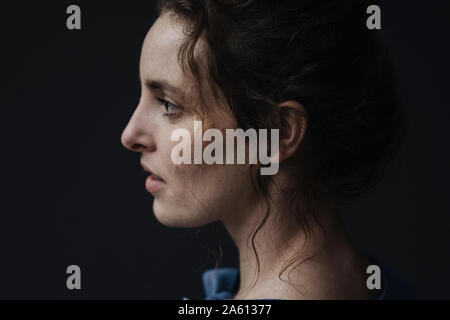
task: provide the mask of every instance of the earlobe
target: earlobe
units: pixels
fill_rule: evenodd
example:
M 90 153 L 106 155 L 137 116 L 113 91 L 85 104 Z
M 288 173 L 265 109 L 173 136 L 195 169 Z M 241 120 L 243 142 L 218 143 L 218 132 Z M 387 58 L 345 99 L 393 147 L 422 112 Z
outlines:
M 278 124 L 280 131 L 279 140 L 280 138 L 279 147 L 279 163 L 291 157 L 296 153 L 304 139 L 308 124 L 306 111 L 302 105 L 299 102 L 291 100 L 278 104 L 278 113 L 277 111 Z

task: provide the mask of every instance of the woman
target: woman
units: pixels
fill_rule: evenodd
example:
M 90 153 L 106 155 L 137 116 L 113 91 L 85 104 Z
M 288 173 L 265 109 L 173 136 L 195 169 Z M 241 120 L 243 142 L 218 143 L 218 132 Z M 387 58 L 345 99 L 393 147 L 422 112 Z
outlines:
M 218 221 L 223 223 L 239 250 L 239 269 L 227 268 L 206 271 L 203 276 L 206 299 L 371 299 L 407 296 L 408 290 L 381 266 L 381 285 L 369 286 L 367 267 L 378 264 L 357 249 L 346 232 L 339 218 L 340 205 L 367 190 L 377 182 L 402 141 L 404 134 L 404 118 L 396 96 L 392 68 L 378 32 L 366 28 L 367 2 L 354 0 L 321 1 L 313 0 L 268 1 L 264 0 L 163 0 L 158 3 L 159 16 L 144 40 L 140 59 L 141 99 L 122 136 L 122 143 L 130 150 L 141 153 L 141 166 L 150 174 L 145 186 L 154 197 L 153 212 L 162 225 L 177 227 L 195 227 Z M 172 139 L 176 129 L 185 129 L 189 134 L 189 144 L 194 144 L 194 121 L 202 121 L 202 130 L 213 128 L 225 133 L 226 129 L 278 129 L 277 154 L 270 162 L 279 163 L 279 170 L 274 175 L 261 175 L 260 169 L 265 166 L 261 161 L 230 164 L 216 163 L 175 163 L 173 156 L 181 140 Z M 179 155 L 192 157 L 185 148 Z M 202 141 L 202 151 L 208 146 L 207 141 Z M 217 151 L 220 158 L 228 156 Z M 266 141 L 269 149 L 274 145 Z

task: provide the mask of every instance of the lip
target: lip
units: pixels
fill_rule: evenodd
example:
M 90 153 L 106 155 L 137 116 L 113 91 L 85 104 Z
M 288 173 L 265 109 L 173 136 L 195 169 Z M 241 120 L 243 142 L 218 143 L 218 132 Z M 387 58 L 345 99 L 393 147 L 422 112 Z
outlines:
M 149 193 L 155 193 L 161 190 L 166 184 L 166 182 L 161 177 L 159 178 L 163 180 L 156 179 L 153 175 L 160 176 L 153 172 L 145 165 L 141 161 L 141 165 L 145 172 L 149 173 L 150 174 L 147 178 L 145 182 L 145 187 Z
M 150 175 L 149 175 L 146 180 L 145 183 L 145 188 L 146 188 L 148 192 L 152 193 L 152 194 L 157 192 L 161 190 L 166 184 L 165 182 L 161 180 L 157 180 L 154 176 Z

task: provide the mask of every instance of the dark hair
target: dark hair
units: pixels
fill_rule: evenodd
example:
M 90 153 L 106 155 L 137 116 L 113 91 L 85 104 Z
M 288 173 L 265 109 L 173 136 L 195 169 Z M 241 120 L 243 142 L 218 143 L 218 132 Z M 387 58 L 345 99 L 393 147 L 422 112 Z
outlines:
M 199 63 L 194 57 L 194 48 L 200 38 L 206 42 L 206 51 L 202 61 L 207 67 L 209 81 L 216 97 L 220 94 L 224 97 L 240 128 L 274 128 L 270 114 L 276 104 L 290 100 L 298 101 L 305 108 L 308 126 L 301 158 L 294 157 L 284 165 L 293 169 L 292 177 L 298 181 L 287 195 L 287 205 L 296 204 L 304 227 L 308 231 L 307 216 L 313 215 L 317 201 L 330 198 L 340 203 L 353 199 L 377 183 L 404 139 L 406 130 L 405 117 L 398 98 L 393 67 L 379 30 L 369 30 L 366 25 L 367 7 L 377 1 L 348 0 L 159 0 L 158 5 L 159 11 L 170 11 L 186 23 L 186 41 L 178 54 L 183 70 L 189 70 L 200 83 L 201 79 Z M 270 176 L 258 176 L 258 185 L 262 194 L 268 199 L 267 186 Z M 265 222 L 270 210 L 268 206 L 265 218 L 253 234 L 252 245 L 256 233 Z

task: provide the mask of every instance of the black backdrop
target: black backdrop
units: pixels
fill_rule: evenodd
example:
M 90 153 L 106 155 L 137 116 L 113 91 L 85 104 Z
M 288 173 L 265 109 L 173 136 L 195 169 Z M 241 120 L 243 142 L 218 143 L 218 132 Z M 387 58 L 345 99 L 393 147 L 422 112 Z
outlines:
M 236 251 L 220 223 L 196 229 L 175 229 L 161 226 L 151 213 L 152 198 L 144 189 L 144 174 L 139 165 L 139 156 L 124 149 L 120 142 L 120 135 L 139 99 L 138 63 L 141 44 L 155 17 L 154 1 L 144 3 L 76 2 L 81 8 L 82 30 L 71 31 L 66 28 L 66 8 L 73 3 L 62 1 L 58 4 L 19 3 L 1 10 L 1 72 L 3 81 L 0 100 L 1 111 L 0 298 L 61 298 L 65 299 L 94 298 L 202 298 L 201 272 L 222 257 L 222 266 L 236 265 Z M 353 236 L 362 248 L 399 271 L 415 285 L 423 298 L 450 298 L 450 201 L 448 191 L 450 155 L 447 142 L 449 125 L 448 80 L 449 36 L 445 1 L 414 2 L 410 1 L 387 1 L 382 6 L 382 26 L 388 38 L 402 84 L 410 125 L 408 140 L 386 179 L 374 190 L 344 210 L 345 220 Z M 80 265 L 82 272 L 82 289 L 70 291 L 66 287 L 66 267 L 72 264 Z

